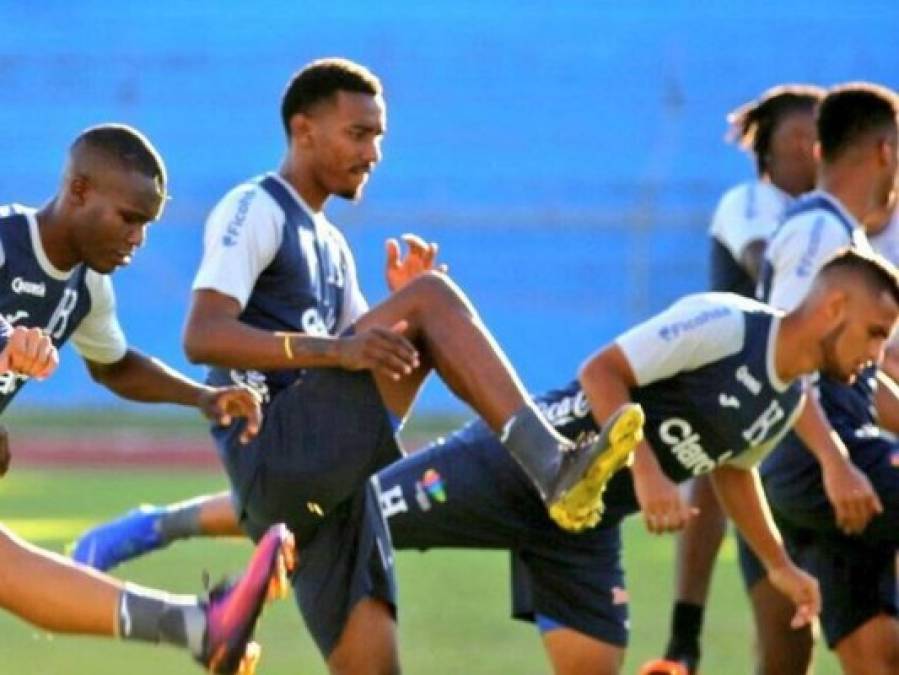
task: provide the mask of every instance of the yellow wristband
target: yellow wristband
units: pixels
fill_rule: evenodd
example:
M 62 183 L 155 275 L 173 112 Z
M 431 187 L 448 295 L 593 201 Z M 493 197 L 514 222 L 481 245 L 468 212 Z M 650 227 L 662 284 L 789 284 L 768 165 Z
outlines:
M 283 338 L 282 346 L 285 354 L 289 360 L 294 360 L 294 353 L 292 347 L 291 340 L 292 336 L 290 333 L 277 332 L 275 335 Z

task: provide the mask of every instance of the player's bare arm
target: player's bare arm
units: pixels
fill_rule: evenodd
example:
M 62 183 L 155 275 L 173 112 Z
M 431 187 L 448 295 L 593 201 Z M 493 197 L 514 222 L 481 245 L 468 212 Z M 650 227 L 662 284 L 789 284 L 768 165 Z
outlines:
M 878 385 L 875 394 L 875 405 L 879 422 L 881 427 L 895 434 L 899 433 L 899 386 L 895 378 L 899 372 L 890 373 L 882 369 L 878 369 L 877 374 Z M 888 353 L 896 348 L 891 347 L 887 349 Z
M 631 472 L 638 501 L 642 511 L 647 529 L 654 534 L 681 530 L 695 513 L 684 501 L 676 484 L 664 474 L 648 442 L 644 440 L 639 443 L 635 452 Z M 599 425 L 623 404 L 631 401 L 629 390 L 637 385 L 632 367 L 618 345 L 610 345 L 590 358 L 580 369 L 579 379 L 590 403 L 594 417 Z
M 814 454 L 820 465 L 826 494 L 834 510 L 838 526 L 848 534 L 860 533 L 874 515 L 882 512 L 883 506 L 868 478 L 852 463 L 846 446 L 828 422 L 816 397 L 807 395 L 805 406 L 794 428 L 806 447 Z
M 710 474 L 720 503 L 767 570 L 769 579 L 774 586 L 795 604 L 796 612 L 791 622 L 793 629 L 808 625 L 820 612 L 821 600 L 817 581 L 800 569 L 790 560 L 768 510 L 756 472 L 728 466 L 720 466 Z
M 257 433 L 261 422 L 261 411 L 258 397 L 250 389 L 241 386 L 213 387 L 202 385 L 184 376 L 157 359 L 145 355 L 134 349 L 128 349 L 123 358 L 108 365 L 86 360 L 87 367 L 93 379 L 121 397 L 136 401 L 173 403 L 197 408 L 209 419 L 225 426 L 229 425 L 236 418 L 246 419 L 246 426 L 242 436 L 245 441 Z
M 374 327 L 341 337 L 274 332 L 256 328 L 239 320 L 240 305 L 233 297 L 209 289 L 195 290 L 184 334 L 184 345 L 188 358 L 193 362 L 225 367 L 265 370 L 311 367 L 336 367 L 351 370 L 372 369 L 395 379 L 408 375 L 418 366 L 419 358 L 418 351 L 402 333 L 406 326 L 401 323 L 391 327 Z

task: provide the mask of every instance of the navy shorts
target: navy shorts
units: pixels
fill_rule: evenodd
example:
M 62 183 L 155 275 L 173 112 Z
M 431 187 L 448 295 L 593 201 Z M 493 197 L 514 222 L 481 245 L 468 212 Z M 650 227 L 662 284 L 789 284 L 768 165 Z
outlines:
M 620 557 L 621 547 L 619 520 L 610 518 L 600 527 L 581 534 L 566 533 L 552 522 L 531 483 L 490 430 L 479 420 L 433 445 L 386 468 L 379 473 L 383 508 L 396 549 L 467 548 L 511 550 L 512 568 L 513 617 L 533 621 L 539 615 L 612 645 L 625 646 L 628 639 L 628 606 Z
M 392 424 L 370 373 L 334 369 L 308 369 L 300 380 L 278 393 L 267 407 L 259 435 L 246 446 L 237 441 L 237 429 L 213 430 L 238 502 L 243 528 L 256 539 L 273 523 L 284 522 L 296 536 L 300 562 L 292 580 L 301 612 L 316 643 L 326 658 L 334 649 L 352 608 L 363 598 L 374 597 L 395 608 L 395 584 L 390 539 L 379 505 L 380 497 L 371 475 L 400 456 Z
M 898 612 L 895 557 L 899 542 L 899 449 L 896 443 L 881 437 L 852 440 L 849 450 L 854 462 L 868 477 L 884 505 L 884 512 L 872 520 L 860 536 L 844 536 L 836 526 L 835 517 L 821 483 L 820 471 L 815 467 L 801 491 L 795 490 L 795 482 L 780 479 L 776 472 L 765 476 L 764 485 L 772 511 L 791 556 L 804 569 L 818 578 L 822 594 L 821 624 L 828 645 L 832 647 L 871 619 L 881 614 L 896 616 Z M 745 545 L 741 551 L 741 566 L 749 586 L 753 569 L 760 569 L 760 565 Z

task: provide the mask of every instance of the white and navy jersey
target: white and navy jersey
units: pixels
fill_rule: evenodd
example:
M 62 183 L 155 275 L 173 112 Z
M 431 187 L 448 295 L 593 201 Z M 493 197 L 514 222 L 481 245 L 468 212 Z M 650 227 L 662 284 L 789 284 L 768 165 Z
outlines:
M 204 242 L 204 255 L 193 285 L 194 290 L 210 289 L 234 298 L 241 306 L 240 320 L 258 328 L 274 331 L 300 332 L 312 335 L 337 335 L 352 325 L 368 308 L 358 285 L 353 257 L 343 236 L 319 213 L 313 213 L 289 184 L 275 174 L 268 174 L 238 186 L 227 194 L 212 211 L 207 221 Z M 214 384 L 243 383 L 255 388 L 266 401 L 297 378 L 302 370 L 258 372 L 211 368 L 208 382 Z
M 899 265 L 899 208 L 897 208 L 884 228 L 877 234 L 868 236 L 871 245 L 876 252 L 895 265 Z
M 873 252 L 862 227 L 835 197 L 819 189 L 801 197 L 787 209 L 783 221 L 777 228 L 768 245 L 760 279 L 758 297 L 769 304 L 791 312 L 805 298 L 818 271 L 828 259 L 840 249 L 851 246 L 868 253 Z
M 742 266 L 741 261 L 747 246 L 756 241 L 765 241 L 771 236 L 792 200 L 790 196 L 769 182 L 756 180 L 737 185 L 726 192 L 720 200 L 713 216 L 709 233 L 711 240 L 710 269 L 710 290 L 733 292 L 749 297 L 754 297 L 755 283 Z
M 793 309 L 804 299 L 819 269 L 838 250 L 850 246 L 871 253 L 872 248 L 861 226 L 836 198 L 823 191 L 816 191 L 799 199 L 788 211 L 786 218 L 770 242 L 761 288 L 771 304 L 789 310 Z M 861 372 L 851 386 L 820 374 L 816 386 L 820 402 L 830 424 L 852 451 L 853 440 L 880 434 L 874 403 L 876 388 L 876 368 L 870 367 Z M 792 434 L 790 439 L 770 457 L 763 467 L 763 474 L 785 470 L 802 472 L 813 467 L 816 463 L 812 454 L 804 448 L 799 438 Z
M 791 428 L 803 405 L 803 387 L 799 380 L 788 383 L 779 380 L 775 368 L 776 339 L 782 313 L 752 299 L 726 293 L 707 293 L 687 296 L 660 314 L 620 336 L 616 342 L 626 356 L 638 383 L 631 393 L 632 399 L 643 406 L 646 416 L 645 434 L 667 476 L 677 482 L 712 470 L 723 463 L 748 470 L 757 464 Z
M 54 267 L 47 257 L 41 242 L 34 210 L 17 205 L 0 207 L 0 312 L 10 324 L 43 328 L 58 349 L 71 337 L 76 350 L 86 359 L 101 363 L 110 363 L 120 360 L 127 352 L 127 344 L 115 314 L 115 300 L 109 277 L 90 270 L 82 263 L 66 273 Z M 6 407 L 27 378 L 9 372 L 0 374 L 0 412 Z

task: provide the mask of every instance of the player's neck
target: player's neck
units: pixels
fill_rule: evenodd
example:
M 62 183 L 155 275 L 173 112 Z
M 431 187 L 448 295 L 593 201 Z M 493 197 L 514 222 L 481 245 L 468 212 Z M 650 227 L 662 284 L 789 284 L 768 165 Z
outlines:
M 845 167 L 833 166 L 822 169 L 819 188 L 837 198 L 843 206 L 858 222 L 862 222 L 872 209 L 871 179 L 863 172 Z
M 314 213 L 320 213 L 330 193 L 326 190 L 302 164 L 292 161 L 289 154 L 282 163 L 279 169 L 279 175 L 290 184 Z
M 60 214 L 57 198 L 53 198 L 39 209 L 36 213 L 37 227 L 40 243 L 49 262 L 57 269 L 64 272 L 70 270 L 82 261 L 69 241 L 69 231 Z
M 819 369 L 818 356 L 819 351 L 816 340 L 810 339 L 808 327 L 809 318 L 801 306 L 783 317 L 780 323 L 775 344 L 774 365 L 777 376 L 783 382 L 790 382 L 800 376 L 814 372 Z

